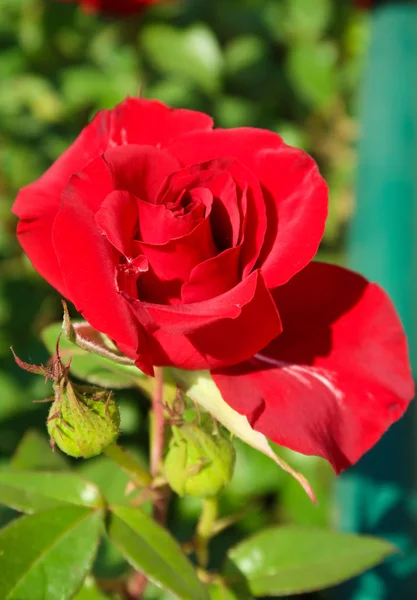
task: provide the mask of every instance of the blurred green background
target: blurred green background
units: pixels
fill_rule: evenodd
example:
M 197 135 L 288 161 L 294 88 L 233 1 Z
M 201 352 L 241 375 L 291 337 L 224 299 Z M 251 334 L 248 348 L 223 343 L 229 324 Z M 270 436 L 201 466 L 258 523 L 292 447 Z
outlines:
M 138 17 L 121 20 L 83 14 L 76 5 L 44 0 L 0 0 L 0 431 L 0 461 L 9 460 L 27 430 L 38 430 L 45 437 L 46 406 L 32 401 L 49 396 L 43 380 L 18 370 L 11 357 L 10 346 L 25 360 L 38 363 L 49 358 L 38 336 L 44 326 L 62 316 L 59 296 L 33 271 L 28 260 L 23 256 L 15 238 L 16 221 L 9 211 L 19 188 L 37 178 L 70 143 L 98 109 L 112 107 L 128 94 L 157 98 L 169 104 L 209 112 L 219 127 L 256 126 L 279 132 L 288 144 L 302 147 L 315 157 L 330 187 L 330 215 L 321 253 L 324 259 L 342 263 L 344 232 L 354 205 L 355 143 L 358 131 L 355 107 L 368 37 L 368 16 L 353 9 L 349 0 L 191 0 L 157 5 Z M 265 525 L 284 521 L 305 524 L 332 525 L 338 518 L 331 500 L 331 473 L 321 461 L 298 456 L 288 458 L 309 476 L 319 498 L 319 507 L 313 507 L 295 482 L 265 457 L 239 444 L 237 468 L 232 484 L 222 497 L 223 514 L 246 512 L 238 523 L 213 541 L 213 566 L 219 565 L 229 544 Z M 123 444 L 133 447 L 146 461 L 147 443 L 146 403 L 127 390 L 117 394 L 122 408 Z M 126 480 L 104 458 L 99 458 L 77 465 L 89 478 L 111 488 L 116 496 L 122 494 Z M 189 539 L 199 511 L 199 502 L 191 498 L 174 503 L 170 518 L 171 529 L 183 540 Z M 109 546 L 102 547 L 95 571 L 102 576 L 118 575 L 124 567 L 117 553 Z M 146 598 L 169 599 L 150 586 Z M 10 518 L 9 511 L 0 511 L 0 522 Z

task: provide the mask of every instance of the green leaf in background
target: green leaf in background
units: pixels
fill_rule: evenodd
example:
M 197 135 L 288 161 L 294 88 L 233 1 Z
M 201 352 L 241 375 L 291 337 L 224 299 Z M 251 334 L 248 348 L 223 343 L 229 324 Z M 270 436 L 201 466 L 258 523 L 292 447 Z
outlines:
M 89 576 L 85 579 L 83 586 L 76 596 L 75 596 L 73 600 L 108 600 L 108 597 L 102 594 L 97 585 L 93 577 Z
M 330 21 L 332 14 L 332 0 L 285 0 L 286 4 L 286 10 L 285 27 L 288 38 L 291 40 L 295 39 L 304 41 L 308 40 L 314 41 L 323 35 Z
M 101 511 L 93 511 L 83 507 L 72 506 L 58 508 L 17 519 L 0 531 L 0 599 L 5 600 L 68 600 L 77 592 L 90 569 L 96 553 L 102 527 L 103 515 Z
M 128 365 L 120 364 L 103 357 L 88 352 L 71 343 L 63 334 L 60 340 L 60 352 L 63 359 L 67 357 L 72 357 L 71 368 L 71 372 L 77 377 L 90 383 L 114 389 L 121 389 L 135 386 L 135 381 L 141 376 L 141 372 L 137 367 Z M 60 323 L 56 323 L 49 326 L 42 331 L 42 339 L 45 345 L 51 354 L 55 352 L 56 341 L 60 333 L 62 333 L 62 327 Z
M 265 41 L 258 36 L 252 35 L 245 35 L 233 39 L 227 46 L 224 53 L 225 69 L 228 74 L 234 74 L 254 66 L 262 60 L 267 53 L 267 47 Z
M 170 25 L 155 24 L 144 28 L 141 38 L 144 49 L 150 60 L 156 68 L 170 75 L 177 75 L 194 84 L 210 95 L 219 90 L 223 61 L 220 46 L 212 30 L 203 24 L 195 24 L 184 30 L 177 29 Z
M 102 507 L 104 502 L 97 487 L 93 484 L 72 473 L 56 473 L 13 471 L 8 469 L 0 470 L 0 504 L 4 505 L 22 512 L 33 513 L 53 508 L 65 504 L 72 504 L 90 507 Z
M 307 42 L 302 42 L 290 48 L 287 61 L 287 72 L 296 91 L 303 100 L 314 108 L 320 109 L 336 97 L 338 88 L 337 71 L 338 50 L 335 44 L 329 41 L 312 44 Z
M 22 439 L 11 460 L 10 465 L 13 469 L 33 470 L 58 471 L 68 469 L 68 461 L 62 453 L 52 450 L 51 446 L 46 436 L 35 430 L 28 430 Z
M 67 103 L 73 111 L 81 110 L 94 104 L 101 98 L 105 80 L 109 84 L 108 76 L 100 70 L 92 66 L 78 67 L 69 68 L 63 71 L 61 78 L 62 88 L 62 93 Z
M 228 96 L 224 95 L 216 104 L 215 116 L 215 120 L 221 122 L 224 127 L 239 127 L 243 123 L 251 122 L 252 115 L 257 112 L 257 106 L 255 102 L 242 98 Z
M 109 504 L 122 504 L 130 500 L 126 494 L 126 487 L 133 478 L 116 463 L 108 457 L 102 455 L 86 461 L 82 461 L 77 471 L 81 476 L 97 485 Z M 133 456 L 138 460 L 145 470 L 146 463 L 144 458 L 136 453 Z
M 314 42 L 320 39 L 326 31 L 332 19 L 334 11 L 334 5 L 333 0 L 285 0 L 278 2 L 271 2 L 267 4 L 262 14 L 265 25 L 268 29 L 275 40 L 279 43 L 283 43 L 290 46 L 301 41 Z
M 262 494 L 268 494 L 276 492 L 286 485 L 290 481 L 294 481 L 295 486 L 300 496 L 307 499 L 305 501 L 315 507 L 305 495 L 301 493 L 298 482 L 289 477 L 281 470 L 276 468 L 276 465 L 269 457 L 237 439 L 233 441 L 236 451 L 236 462 L 233 477 L 230 485 L 225 489 L 224 493 L 228 496 L 239 496 L 245 498 L 256 496 Z
M 236 567 L 246 577 L 252 593 L 256 596 L 282 596 L 300 594 L 314 591 L 338 584 L 378 564 L 398 550 L 386 541 L 366 536 L 359 536 L 322 529 L 284 526 L 267 529 L 242 542 L 230 550 L 228 554 L 230 561 L 226 566 L 226 574 L 233 578 Z
M 318 500 L 317 505 L 313 505 L 304 495 L 299 493 L 299 488 L 296 481 L 291 478 L 287 478 L 279 491 L 279 495 L 277 499 L 277 514 L 279 520 L 289 524 L 293 523 L 302 526 L 328 527 L 331 523 L 332 498 L 331 491 L 334 478 L 334 473 L 328 462 L 320 458 L 298 454 L 287 449 L 285 453 L 285 458 L 303 472 L 315 490 Z
M 198 579 L 193 567 L 171 535 L 151 518 L 138 509 L 125 506 L 112 506 L 108 527 L 108 532 L 110 537 L 131 565 L 145 574 L 148 578 L 161 587 L 171 592 L 177 598 L 184 600 L 209 600 L 208 592 Z
M 115 503 L 120 504 L 126 501 L 125 491 L 129 481 L 128 475 L 122 471 L 118 465 L 105 456 L 102 455 L 86 461 L 81 462 L 77 472 L 83 477 L 93 482 L 98 486 L 105 497 L 107 502 L 112 504 Z

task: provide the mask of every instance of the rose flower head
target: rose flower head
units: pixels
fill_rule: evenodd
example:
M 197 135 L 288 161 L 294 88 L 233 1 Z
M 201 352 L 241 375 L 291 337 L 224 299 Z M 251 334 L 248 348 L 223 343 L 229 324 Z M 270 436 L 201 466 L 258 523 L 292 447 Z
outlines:
M 376 8 L 378 6 L 389 3 L 391 1 L 389 0 L 353 0 L 353 4 L 359 8 L 368 9 Z
M 75 141 L 41 178 L 21 190 L 13 209 L 20 219 L 17 236 L 35 268 L 66 298 L 72 301 L 92 327 L 109 336 L 123 353 L 134 360 L 145 373 L 152 374 L 154 365 L 190 370 L 208 369 L 227 404 L 248 419 L 252 427 L 277 443 L 305 454 L 326 457 L 338 473 L 359 459 L 404 412 L 414 392 L 404 332 L 397 313 L 383 289 L 345 268 L 312 261 L 323 235 L 328 207 L 328 190 L 313 159 L 300 150 L 287 146 L 277 134 L 256 128 L 216 129 L 207 114 L 168 107 L 160 102 L 130 97 L 112 110 L 101 110 Z
M 151 5 L 164 1 L 165 0 L 58 0 L 62 2 L 70 2 L 79 4 L 84 11 L 90 13 L 102 12 L 111 15 L 127 15 L 136 13 Z

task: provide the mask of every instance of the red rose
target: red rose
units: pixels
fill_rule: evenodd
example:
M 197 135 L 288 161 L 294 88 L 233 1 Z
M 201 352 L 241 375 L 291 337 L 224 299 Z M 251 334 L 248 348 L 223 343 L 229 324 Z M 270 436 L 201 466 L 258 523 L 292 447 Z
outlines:
M 147 6 L 163 1 L 164 0 L 59 0 L 62 2 L 76 2 L 82 7 L 85 12 L 101 12 L 118 15 L 126 15 L 138 12 Z
M 359 6 L 357 7 L 362 8 L 369 9 L 388 2 L 390 0 L 353 0 L 354 5 Z
M 18 237 L 36 269 L 77 307 L 94 328 L 110 336 L 124 353 L 136 360 L 137 365 L 150 374 L 153 365 L 171 365 L 185 369 L 210 369 L 225 400 L 272 440 L 303 453 L 325 456 L 338 471 L 354 462 L 377 441 L 390 424 L 401 416 L 414 393 L 404 333 L 391 301 L 378 286 L 343 268 L 312 262 L 323 234 L 328 206 L 327 188 L 313 160 L 300 150 L 286 146 L 278 135 L 268 131 L 249 128 L 225 130 L 212 128 L 212 121 L 206 114 L 185 110 L 173 110 L 158 102 L 130 98 L 111 111 L 101 111 L 57 162 L 37 181 L 21 190 L 13 209 L 20 218 Z

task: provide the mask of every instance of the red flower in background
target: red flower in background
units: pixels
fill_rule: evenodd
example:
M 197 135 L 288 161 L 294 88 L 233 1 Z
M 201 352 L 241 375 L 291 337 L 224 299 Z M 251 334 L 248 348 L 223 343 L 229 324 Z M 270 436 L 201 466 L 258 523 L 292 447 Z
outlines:
M 101 12 L 118 15 L 126 15 L 138 12 L 147 6 L 163 1 L 164 0 L 59 0 L 62 2 L 76 2 L 87 12 Z
M 13 209 L 20 218 L 18 237 L 36 269 L 76 307 L 93 327 L 106 334 L 145 371 L 151 374 L 153 365 L 171 365 L 185 369 L 209 369 L 226 402 L 249 419 L 252 426 L 276 442 L 303 453 L 326 457 L 338 472 L 358 460 L 403 413 L 414 392 L 404 333 L 393 305 L 382 289 L 349 270 L 312 261 L 323 235 L 328 205 L 327 188 L 313 160 L 302 151 L 286 146 L 277 134 L 256 128 L 216 129 L 206 114 L 185 110 L 173 110 L 158 102 L 130 98 L 111 111 L 101 111 L 76 140 L 39 180 L 21 190 Z
M 353 0 L 354 5 L 358 6 L 360 8 L 373 8 L 377 6 L 388 2 L 390 0 Z

